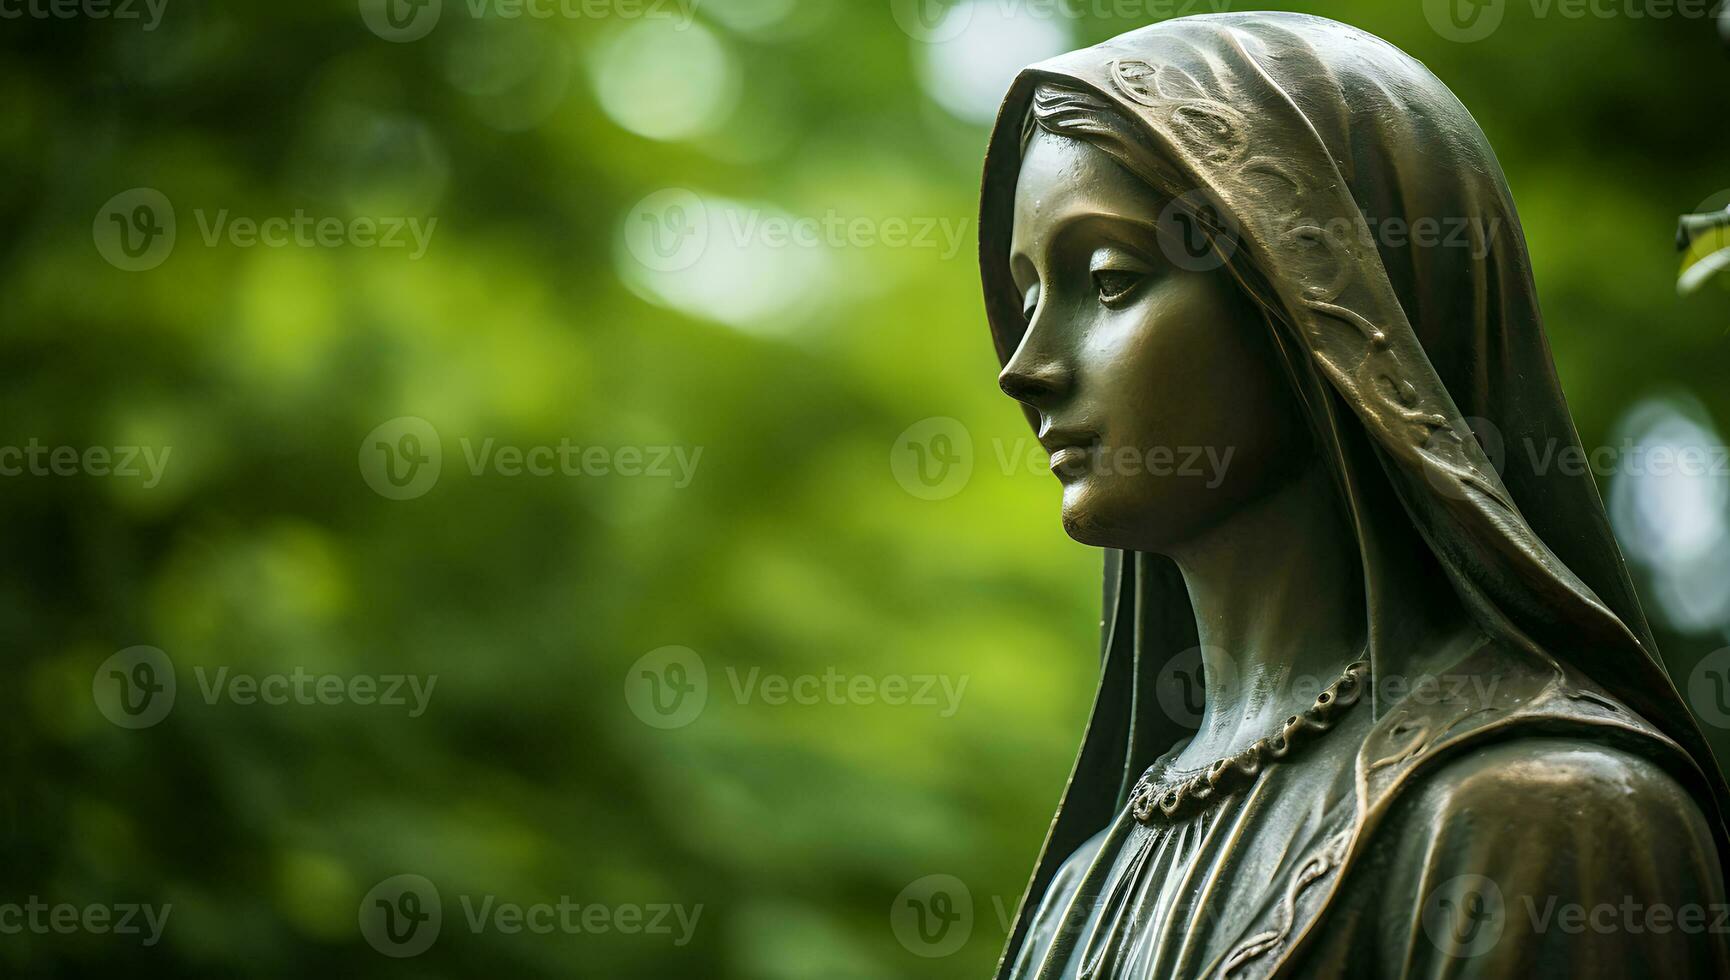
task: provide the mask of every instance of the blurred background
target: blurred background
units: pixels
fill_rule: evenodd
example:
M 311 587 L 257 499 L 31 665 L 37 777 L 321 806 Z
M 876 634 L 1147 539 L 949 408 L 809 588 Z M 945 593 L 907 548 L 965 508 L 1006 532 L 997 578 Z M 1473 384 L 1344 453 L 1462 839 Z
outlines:
M 20 0 L 0 6 L 4 252 L 0 273 L 0 486 L 12 542 L 0 607 L 11 667 L 0 690 L 5 775 L 0 969 L 5 975 L 710 977 L 772 979 L 988 976 L 1080 737 L 1096 666 L 1100 555 L 1060 533 L 1056 489 L 1019 414 L 1000 393 L 977 288 L 975 199 L 987 123 L 1018 66 L 1172 16 L 1228 8 L 1206 0 L 340 0 L 253 6 L 174 0 Z M 1590 7 L 1496 0 L 1466 18 L 1435 2 L 1277 3 L 1349 21 L 1417 55 L 1455 89 L 1497 146 L 1526 225 L 1558 367 L 1586 446 L 1606 448 L 1600 481 L 1677 681 L 1730 759 L 1730 489 L 1721 449 L 1730 414 L 1730 294 L 1715 285 L 1677 296 L 1676 216 L 1730 205 L 1729 60 L 1703 5 L 1642 0 Z M 1717 464 L 1684 471 L 1630 463 L 1692 445 Z

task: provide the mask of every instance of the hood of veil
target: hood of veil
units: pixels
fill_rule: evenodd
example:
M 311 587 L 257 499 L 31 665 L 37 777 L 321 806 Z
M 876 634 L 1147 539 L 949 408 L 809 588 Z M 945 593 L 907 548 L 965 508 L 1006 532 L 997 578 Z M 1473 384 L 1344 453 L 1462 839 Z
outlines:
M 1554 664 L 1631 707 L 1687 753 L 1701 772 L 1701 804 L 1721 828 L 1726 794 L 1711 753 L 1663 668 L 1590 472 L 1553 462 L 1580 447 L 1543 332 L 1525 241 L 1502 171 L 1477 124 L 1444 84 L 1411 56 L 1355 28 L 1303 14 L 1201 15 L 1164 22 L 1031 67 L 1015 80 L 1000 111 L 985 163 L 980 228 L 982 283 L 997 354 L 1007 364 L 1027 327 L 1007 263 L 1024 125 L 1037 85 L 1050 81 L 1104 98 L 1133 121 L 1153 152 L 1119 160 L 1213 229 L 1234 270 L 1249 269 L 1297 391 L 1339 484 L 1362 554 L 1372 673 L 1411 671 L 1409 652 L 1421 625 L 1447 609 L 1462 612 L 1503 645 Z M 1038 901 L 1063 858 L 1121 811 L 1135 778 L 1188 731 L 1157 707 L 1160 667 L 1197 642 L 1187 591 L 1170 560 L 1146 553 L 1107 551 L 1100 686 L 1085 739 L 1008 946 L 1014 951 L 1026 927 L 1025 903 Z M 1418 248 L 1385 223 L 1437 218 L 1441 244 Z

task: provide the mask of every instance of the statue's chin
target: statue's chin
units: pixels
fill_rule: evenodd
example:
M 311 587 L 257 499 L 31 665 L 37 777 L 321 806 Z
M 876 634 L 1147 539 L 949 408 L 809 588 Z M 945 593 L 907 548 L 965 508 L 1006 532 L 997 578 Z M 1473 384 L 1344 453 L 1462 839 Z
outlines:
M 1166 547 L 1183 535 L 1151 518 L 1155 515 L 1166 517 L 1183 512 L 1182 502 L 1149 499 L 1134 492 L 1136 488 L 1117 484 L 1111 487 L 1121 492 L 1115 495 L 1100 492 L 1105 488 L 1089 480 L 1065 485 L 1061 517 L 1064 530 L 1074 540 L 1088 546 L 1163 553 Z
M 1113 522 L 1103 519 L 1096 501 L 1081 485 L 1072 484 L 1065 488 L 1062 512 L 1062 522 L 1065 532 L 1073 539 L 1082 544 L 1099 547 L 1126 547 L 1123 540 L 1125 536 L 1121 531 L 1114 531 Z

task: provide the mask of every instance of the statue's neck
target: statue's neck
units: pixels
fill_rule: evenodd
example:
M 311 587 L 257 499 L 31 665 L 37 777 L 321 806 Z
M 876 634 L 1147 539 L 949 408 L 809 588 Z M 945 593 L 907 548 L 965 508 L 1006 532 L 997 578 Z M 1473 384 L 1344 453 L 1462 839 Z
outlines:
M 1239 750 L 1252 741 L 1275 732 L 1285 718 L 1308 708 L 1317 694 L 1363 654 L 1366 632 L 1366 605 L 1360 552 L 1326 469 L 1317 463 L 1276 491 L 1233 514 L 1229 520 L 1201 534 L 1171 554 L 1183 575 L 1195 611 L 1205 673 L 1206 704 L 1196 737 L 1178 760 L 1179 766 L 1200 765 Z

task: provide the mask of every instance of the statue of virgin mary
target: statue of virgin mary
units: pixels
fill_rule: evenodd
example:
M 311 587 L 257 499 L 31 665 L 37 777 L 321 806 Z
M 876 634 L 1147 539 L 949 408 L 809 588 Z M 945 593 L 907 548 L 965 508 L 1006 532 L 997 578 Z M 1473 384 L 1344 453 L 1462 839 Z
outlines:
M 981 204 L 982 281 L 1004 389 L 1023 405 L 1062 485 L 1065 529 L 1106 552 L 1100 684 L 1081 748 L 1007 944 L 999 980 L 1136 980 L 1201 977 L 1730 977 L 1723 924 L 1726 786 L 1662 664 L 1590 474 L 1546 465 L 1580 446 L 1548 352 L 1523 235 L 1503 173 L 1476 122 L 1434 74 L 1386 42 L 1330 20 L 1286 13 L 1242 13 L 1173 19 L 1026 69 L 1009 90 L 989 145 Z M 1177 464 L 1196 457 L 1230 462 L 1200 479 Z M 1185 706 L 1190 663 L 1199 667 L 1201 702 Z M 1501 436 L 1495 464 L 1472 426 Z

